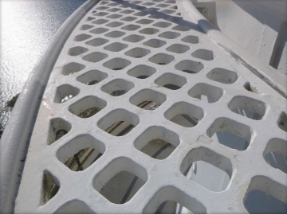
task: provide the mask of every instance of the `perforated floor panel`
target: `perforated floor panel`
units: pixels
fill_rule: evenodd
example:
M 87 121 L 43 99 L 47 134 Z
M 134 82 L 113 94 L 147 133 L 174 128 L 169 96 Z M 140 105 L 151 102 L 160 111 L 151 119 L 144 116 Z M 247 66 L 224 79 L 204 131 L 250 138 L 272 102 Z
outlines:
M 146 213 L 188 210 L 194 213 L 233 213 L 252 212 L 256 204 L 263 202 L 258 207 L 264 211 L 286 210 L 287 199 L 287 148 L 286 135 L 287 129 L 286 100 L 220 48 L 213 43 L 194 23 L 182 19 L 175 0 L 110 1 L 102 0 L 86 15 L 74 30 L 64 46 L 54 67 L 48 84 L 46 88 L 32 136 L 15 209 L 19 213 L 43 212 L 106 213 Z M 266 195 L 273 200 L 261 199 Z M 277 206 L 264 206 L 270 202 Z

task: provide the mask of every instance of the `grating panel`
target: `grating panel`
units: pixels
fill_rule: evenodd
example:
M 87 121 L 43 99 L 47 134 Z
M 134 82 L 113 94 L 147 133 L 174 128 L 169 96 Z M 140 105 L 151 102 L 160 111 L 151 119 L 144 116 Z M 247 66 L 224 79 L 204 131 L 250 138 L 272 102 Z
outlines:
M 191 22 L 184 20 L 180 17 L 175 0 L 116 1 L 102 0 L 85 16 L 69 37 L 54 67 L 46 89 L 31 140 L 28 155 L 18 196 L 15 211 L 19 213 L 41 212 L 45 213 L 58 212 L 132 213 L 151 212 L 158 210 L 175 210 L 175 203 L 195 213 L 241 213 L 251 209 L 249 199 L 255 190 L 271 196 L 282 206 L 287 205 L 286 158 L 287 154 L 286 133 L 286 101 L 272 89 L 219 48 Z

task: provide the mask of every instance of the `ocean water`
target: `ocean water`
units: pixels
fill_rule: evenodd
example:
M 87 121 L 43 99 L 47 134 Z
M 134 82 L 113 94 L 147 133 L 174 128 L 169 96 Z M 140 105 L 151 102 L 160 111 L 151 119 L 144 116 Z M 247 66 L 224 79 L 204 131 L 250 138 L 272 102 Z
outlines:
M 6 107 L 7 101 L 20 92 L 36 63 L 43 54 L 54 34 L 61 25 L 79 6 L 83 4 L 86 0 L 0 0 L 0 47 L 1 53 L 0 58 L 1 62 L 0 79 L 0 131 L 4 128 L 7 123 L 10 113 L 10 109 Z

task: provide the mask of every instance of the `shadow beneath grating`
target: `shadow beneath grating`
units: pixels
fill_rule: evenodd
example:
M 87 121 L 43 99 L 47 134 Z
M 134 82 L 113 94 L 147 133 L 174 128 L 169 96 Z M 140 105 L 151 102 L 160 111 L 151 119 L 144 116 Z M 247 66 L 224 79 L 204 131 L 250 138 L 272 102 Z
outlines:
M 151 16 L 151 18 L 158 18 L 163 19 L 169 22 L 172 22 L 179 25 L 185 26 L 189 28 L 200 32 L 203 33 L 203 32 L 198 25 L 191 22 L 187 21 L 182 18 L 178 16 L 172 16 L 162 12 L 157 11 L 156 9 L 150 10 L 151 9 L 143 6 L 139 6 L 135 4 L 133 4 L 123 0 L 112 0 L 112 1 L 125 6 L 128 7 L 141 11 L 141 13 L 148 14 L 152 15 Z M 206 21 L 204 20 L 199 20 L 202 21 Z

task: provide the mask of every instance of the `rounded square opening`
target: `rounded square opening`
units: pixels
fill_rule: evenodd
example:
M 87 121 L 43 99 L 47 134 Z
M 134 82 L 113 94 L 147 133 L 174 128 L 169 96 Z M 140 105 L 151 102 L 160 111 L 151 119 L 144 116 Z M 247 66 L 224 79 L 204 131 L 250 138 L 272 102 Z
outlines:
M 197 83 L 193 88 L 188 91 L 189 96 L 200 100 L 209 103 L 214 103 L 218 101 L 222 96 L 223 94 L 223 90 L 220 88 L 204 83 Z
M 121 58 L 114 58 L 108 61 L 103 64 L 104 66 L 105 67 L 106 67 L 112 70 L 121 70 L 125 68 L 126 67 L 131 64 L 131 62 L 125 59 Z
M 207 131 L 207 135 L 214 140 L 227 147 L 241 151 L 246 150 L 251 142 L 252 140 L 253 133 L 252 129 L 248 126 L 235 121 L 228 118 L 217 118 L 208 129 Z
M 94 96 L 88 96 L 81 99 L 69 107 L 69 111 L 75 115 L 83 119 L 88 118 L 98 113 L 101 109 L 105 108 L 107 104 L 106 101 Z
M 186 77 L 185 79 L 184 77 L 171 73 L 166 73 L 164 74 L 155 80 L 155 82 L 156 84 L 171 90 L 176 90 L 180 89 L 183 85 L 187 83 Z
M 234 83 L 237 79 L 238 77 L 237 73 L 236 73 L 232 71 L 220 68 L 214 68 L 207 74 L 207 78 L 224 84 L 230 84 Z
M 269 141 L 265 150 L 263 154 L 263 156 L 265 160 L 268 164 L 276 169 L 278 169 L 287 174 L 287 141 L 282 139 L 276 138 L 274 138 Z
M 146 182 L 148 178 L 146 170 L 138 164 L 124 157 L 120 157 L 115 159 L 108 164 L 101 172 L 97 174 L 93 180 L 93 187 L 103 196 L 108 200 L 115 204 L 124 204 L 133 198 L 139 190 Z
M 191 150 L 185 157 L 181 163 L 180 170 L 184 176 L 193 181 L 197 183 L 205 188 L 210 190 L 214 192 L 221 192 L 225 190 L 229 184 L 230 180 L 232 176 L 233 169 L 231 161 L 227 158 L 207 148 L 203 147 L 199 147 Z
M 78 63 L 72 62 L 70 63 L 69 63 L 63 66 L 62 71 L 61 73 L 66 76 L 69 75 L 71 75 L 84 69 L 85 67 L 86 66 Z
M 139 65 L 135 67 L 128 71 L 128 75 L 133 76 L 139 79 L 145 79 L 149 77 L 155 73 L 156 71 L 156 69 L 152 67 L 145 65 Z
M 106 84 L 101 88 L 102 90 L 103 91 L 111 95 L 112 96 L 120 96 L 126 93 L 135 86 L 134 85 L 132 82 L 131 82 L 121 79 L 116 79 Z
M 106 78 L 107 78 L 108 75 L 106 73 L 96 70 L 92 70 L 90 71 L 89 71 L 78 77 L 77 76 L 77 81 L 78 81 L 84 84 L 89 85 L 94 85 L 100 82 Z
M 170 55 L 162 53 L 158 53 L 160 54 L 157 54 L 149 58 L 149 62 L 150 61 L 156 64 L 163 65 L 169 64 L 170 62 L 174 60 L 174 57 Z
M 163 94 L 159 92 L 149 89 L 143 89 L 134 95 L 130 98 L 130 102 L 134 105 L 140 108 L 147 110 L 154 110 L 156 109 L 166 101 L 166 96 Z
M 265 114 L 266 110 L 266 104 L 261 101 L 253 99 L 248 97 L 242 96 L 237 96 L 233 98 L 228 105 L 228 108 L 233 112 L 240 115 L 247 117 L 251 119 L 257 120 L 261 120 Z
M 193 61 L 189 60 L 184 60 L 175 65 L 175 68 L 178 70 L 182 71 L 186 73 L 193 74 L 200 72 L 204 67 L 202 63 L 200 62 Z
M 252 178 L 252 179 L 244 199 L 244 205 L 246 209 L 249 213 L 287 213 L 287 197 L 286 199 L 287 191 L 286 187 L 274 181 L 267 177 L 263 176 L 256 176 Z
M 147 129 L 135 140 L 134 144 L 137 149 L 147 155 L 155 159 L 162 160 L 168 157 L 169 157 L 179 144 L 180 142 L 179 136 L 175 133 L 163 127 L 157 126 L 152 126 Z
M 179 103 L 175 103 L 171 108 L 166 111 L 164 115 L 166 119 L 170 120 L 172 122 L 184 127 L 192 127 L 196 126 L 199 122 L 204 116 L 204 113 L 202 109 L 194 105 L 184 102 L 177 102 Z
M 79 89 L 72 86 L 68 84 L 64 84 L 66 85 L 62 85 L 57 88 L 56 93 L 54 100 L 55 103 L 63 103 L 71 99 L 77 95 L 78 95 L 80 91 Z
M 150 53 L 150 50 L 142 48 L 134 48 L 130 50 L 125 53 L 125 55 L 136 58 L 140 58 L 145 56 Z
M 103 143 L 89 135 L 85 134 L 78 136 L 67 143 L 58 150 L 56 155 L 59 160 L 68 168 L 73 171 L 82 171 L 86 169 L 99 159 L 105 151 L 105 146 Z
M 124 109 L 116 109 L 109 113 L 101 119 L 98 123 L 99 128 L 113 136 L 122 136 L 127 134 L 135 127 L 139 124 L 139 117 L 133 113 L 130 112 Z
M 158 48 L 166 44 L 166 42 L 162 40 L 156 39 L 153 39 L 149 40 L 143 43 L 144 45 L 155 48 Z
M 97 62 L 98 62 L 108 57 L 108 55 L 104 53 L 98 52 L 94 52 L 92 53 L 87 55 L 82 58 L 83 60 L 94 63 Z

